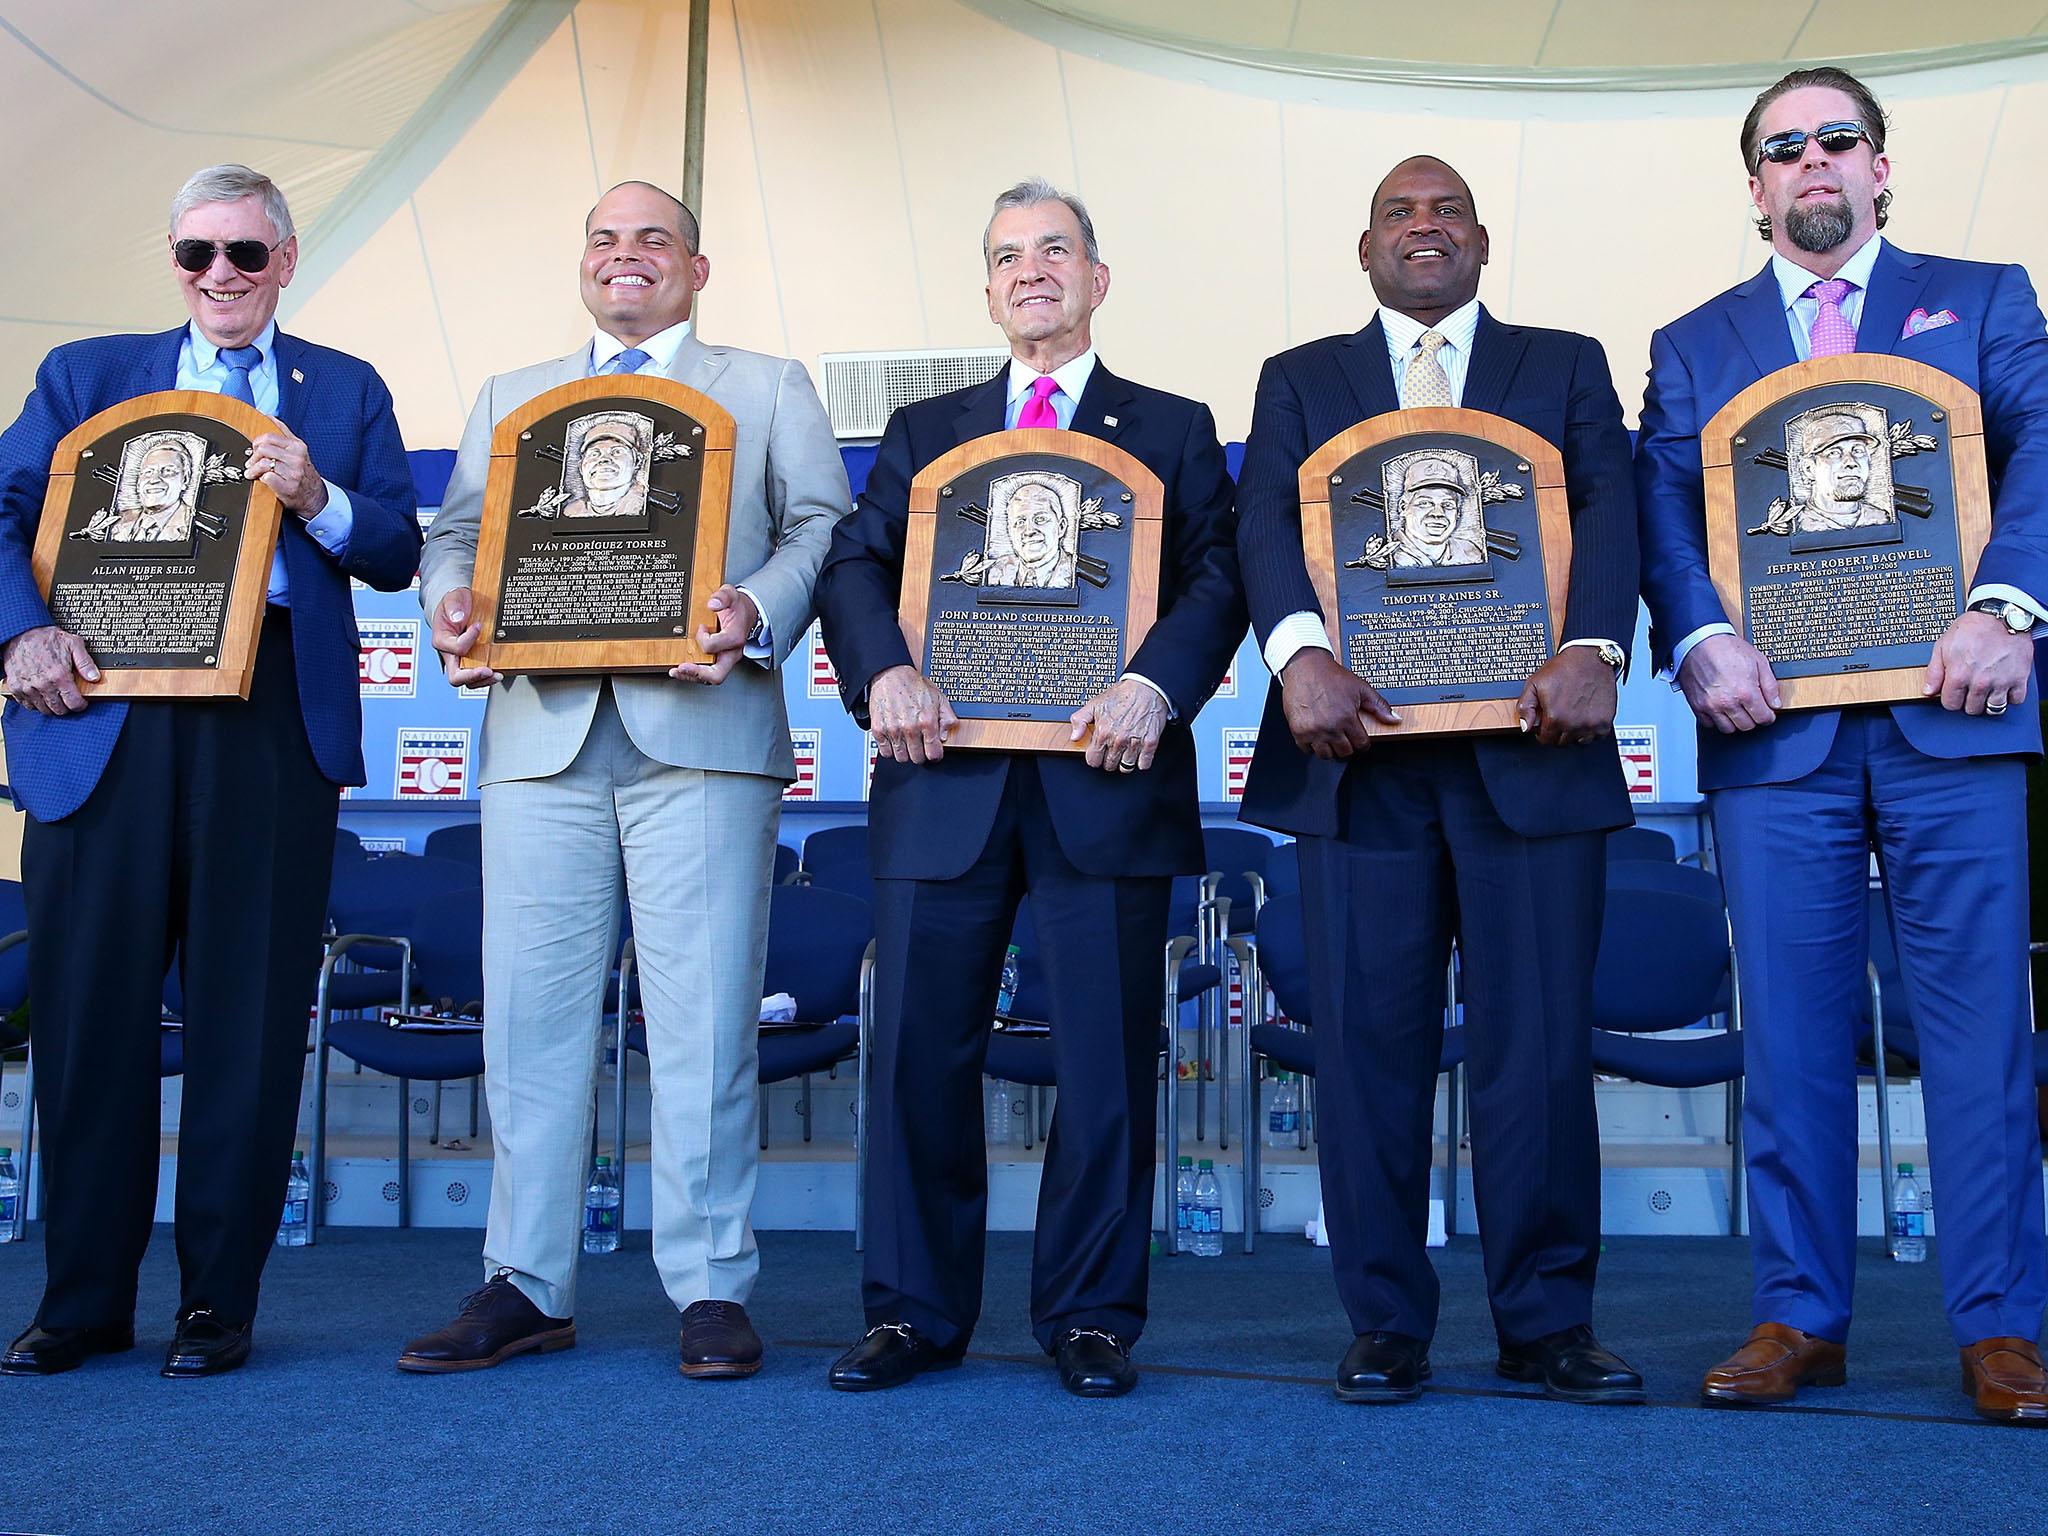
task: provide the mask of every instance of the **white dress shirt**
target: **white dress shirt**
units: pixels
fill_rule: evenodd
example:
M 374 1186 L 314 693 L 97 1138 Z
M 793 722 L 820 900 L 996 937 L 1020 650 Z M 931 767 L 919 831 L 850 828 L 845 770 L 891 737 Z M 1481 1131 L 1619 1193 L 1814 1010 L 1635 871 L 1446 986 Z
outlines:
M 176 388 L 223 394 L 231 369 L 219 359 L 219 347 L 204 336 L 196 325 L 188 322 L 177 365 Z M 345 556 L 353 526 L 353 506 L 344 490 L 324 479 L 328 494 L 327 506 L 304 524 L 308 533 L 337 560 Z M 249 376 L 254 408 L 275 419 L 281 394 L 275 355 L 276 326 L 273 320 L 253 343 L 263 355 Z M 267 585 L 267 601 L 273 605 L 289 607 L 289 582 L 280 540 L 271 561 Z
M 1386 339 L 1396 398 L 1400 398 L 1408 367 L 1420 356 L 1420 340 L 1432 329 L 1445 339 L 1435 354 L 1448 379 L 1453 406 L 1462 405 L 1480 309 L 1476 296 L 1432 327 L 1387 307 L 1377 311 Z M 1274 626 L 1262 651 L 1270 672 L 1277 676 L 1300 650 L 1312 646 L 1334 655 L 1322 614 L 1305 610 L 1285 616 Z M 1593 637 L 1565 642 L 1565 646 L 1600 647 L 1608 642 Z

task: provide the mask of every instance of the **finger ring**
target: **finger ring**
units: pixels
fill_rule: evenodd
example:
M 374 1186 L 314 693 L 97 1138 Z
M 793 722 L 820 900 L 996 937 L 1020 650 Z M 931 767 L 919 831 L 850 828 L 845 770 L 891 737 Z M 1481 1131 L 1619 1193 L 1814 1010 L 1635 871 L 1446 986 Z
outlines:
M 1986 708 L 1986 714 L 1997 715 L 2004 713 L 2008 706 L 2007 701 L 2003 700 L 1987 701 Z

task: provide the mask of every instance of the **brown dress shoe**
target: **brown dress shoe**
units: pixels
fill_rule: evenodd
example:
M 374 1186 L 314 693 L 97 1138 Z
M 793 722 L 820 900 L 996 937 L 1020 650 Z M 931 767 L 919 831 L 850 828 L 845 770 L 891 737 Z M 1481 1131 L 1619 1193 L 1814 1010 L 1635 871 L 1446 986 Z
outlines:
M 1976 1413 L 1989 1420 L 2048 1426 L 2048 1372 L 2044 1372 L 2041 1354 L 2033 1342 L 2019 1337 L 1993 1337 L 1961 1349 L 1962 1389 L 1973 1397 Z
M 1778 1323 L 1762 1323 L 1755 1326 L 1746 1342 L 1731 1357 L 1709 1370 L 1702 1381 L 1701 1398 L 1706 1406 L 1751 1406 L 1791 1402 L 1801 1386 L 1841 1386 L 1846 1380 L 1845 1347 Z

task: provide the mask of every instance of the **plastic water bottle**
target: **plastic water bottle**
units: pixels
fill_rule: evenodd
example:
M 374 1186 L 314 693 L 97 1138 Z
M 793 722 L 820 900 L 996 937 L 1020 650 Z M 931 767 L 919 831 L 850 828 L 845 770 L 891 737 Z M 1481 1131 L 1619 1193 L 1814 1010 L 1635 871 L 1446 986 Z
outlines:
M 21 1194 L 19 1177 L 13 1161 L 11 1148 L 0 1147 L 0 1242 L 13 1241 L 15 1224 Z
M 1007 1017 L 1014 1005 L 1019 987 L 1021 962 L 1019 946 L 1012 944 L 1007 949 L 1001 971 L 996 1011 L 999 1016 Z
M 1267 1117 L 1267 1146 L 1275 1148 L 1295 1149 L 1298 1145 L 1300 1118 L 1300 1091 L 1298 1083 L 1292 1074 L 1282 1071 L 1276 1075 Z
M 295 1150 L 289 1175 L 283 1212 L 275 1241 L 278 1246 L 292 1247 L 308 1245 L 310 1238 L 311 1180 L 303 1152 Z
M 1211 1159 L 1201 1159 L 1196 1180 L 1193 1243 L 1195 1257 L 1219 1257 L 1223 1252 L 1222 1229 L 1223 1222 L 1220 1189 Z
M 1914 1264 L 1926 1259 L 1926 1199 L 1914 1175 L 1914 1164 L 1903 1163 L 1898 1166 L 1898 1177 L 1894 1187 L 1893 1208 L 1890 1214 L 1894 1260 Z
M 621 1190 L 619 1175 L 613 1168 L 609 1156 L 601 1155 L 596 1158 L 594 1173 L 586 1190 L 584 1227 L 582 1245 L 585 1253 L 608 1253 L 617 1250 L 620 1242 L 619 1221 Z
M 1013 1087 L 1007 1081 L 999 1078 L 993 1078 L 989 1080 L 987 1095 L 987 1141 L 991 1146 L 1007 1147 L 1018 1141 Z
M 1196 1179 L 1193 1157 L 1184 1155 L 1178 1158 L 1176 1185 L 1176 1202 L 1175 1223 L 1177 1238 L 1176 1252 L 1193 1253 L 1192 1242 Z

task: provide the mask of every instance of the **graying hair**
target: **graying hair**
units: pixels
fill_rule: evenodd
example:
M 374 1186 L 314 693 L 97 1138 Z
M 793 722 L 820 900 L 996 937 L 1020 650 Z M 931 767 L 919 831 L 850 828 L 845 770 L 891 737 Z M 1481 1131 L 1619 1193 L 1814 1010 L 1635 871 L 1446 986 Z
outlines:
M 985 267 L 992 261 L 990 234 L 995 218 L 1006 210 L 1031 207 L 1046 202 L 1061 202 L 1074 214 L 1081 232 L 1085 255 L 1091 265 L 1100 265 L 1100 253 L 1092 220 L 1085 205 L 1078 196 L 1061 191 L 1042 178 L 1028 178 L 1000 193 L 994 201 L 989 222 L 984 231 L 983 248 Z
M 170 232 L 175 239 L 180 219 L 195 207 L 208 204 L 235 202 L 253 195 L 261 198 L 264 213 L 272 224 L 277 244 L 294 237 L 295 227 L 285 196 L 270 178 L 241 164 L 225 163 L 208 167 L 193 174 L 175 194 L 170 206 Z

